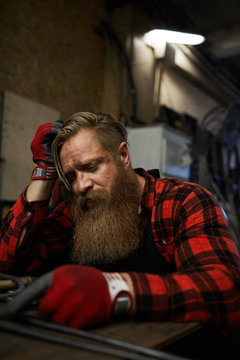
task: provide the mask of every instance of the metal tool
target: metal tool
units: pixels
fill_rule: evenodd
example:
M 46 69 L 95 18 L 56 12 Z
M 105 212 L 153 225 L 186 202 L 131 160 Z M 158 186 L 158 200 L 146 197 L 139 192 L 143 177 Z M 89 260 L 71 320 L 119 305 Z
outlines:
M 128 343 L 118 340 L 76 329 L 65 326 L 58 325 L 50 323 L 34 318 L 22 315 L 13 317 L 11 316 L 0 320 L 0 329 L 20 335 L 27 336 L 37 339 L 75 348 L 91 351 L 111 356 L 132 360 L 154 360 L 158 359 L 167 360 L 187 360 L 187 359 L 161 351 L 156 350 Z M 79 341 L 79 339 L 73 339 L 54 334 L 44 332 L 41 328 L 57 331 L 68 335 L 72 335 L 93 340 L 110 345 L 115 347 L 109 347 L 91 344 Z M 127 350 L 122 350 L 116 349 L 115 346 Z M 32 325 L 37 326 L 37 328 L 32 326 Z
M 5 304 L 6 306 L 0 308 L 0 316 L 2 316 L 16 313 L 23 310 L 28 306 L 34 301 L 40 298 L 49 286 L 50 286 L 52 278 L 52 272 L 50 272 L 45 274 L 33 282 L 33 283 L 26 287 L 23 281 L 16 277 L 10 275 L 6 275 L 6 278 L 10 278 L 18 284 L 18 288 L 15 292 L 13 299 Z M 3 300 L 6 296 L 8 295 L 4 295 Z
M 12 276 L 14 275 L 0 273 L 0 289 L 1 291 L 0 296 L 0 300 L 2 301 L 6 301 L 10 298 L 12 298 L 23 291 L 24 288 L 32 282 L 32 278 L 28 277 L 20 278 L 21 277 Z

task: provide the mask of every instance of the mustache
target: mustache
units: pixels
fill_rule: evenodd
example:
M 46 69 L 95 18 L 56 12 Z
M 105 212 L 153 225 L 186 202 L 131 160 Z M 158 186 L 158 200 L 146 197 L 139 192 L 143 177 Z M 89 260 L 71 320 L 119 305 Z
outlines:
M 82 209 L 84 211 L 88 210 L 90 204 L 94 203 L 94 204 L 102 202 L 105 202 L 107 205 L 110 201 L 110 197 L 109 193 L 105 190 L 91 190 L 91 189 L 86 192 L 82 194 L 77 195 L 72 195 L 71 204 L 78 209 Z

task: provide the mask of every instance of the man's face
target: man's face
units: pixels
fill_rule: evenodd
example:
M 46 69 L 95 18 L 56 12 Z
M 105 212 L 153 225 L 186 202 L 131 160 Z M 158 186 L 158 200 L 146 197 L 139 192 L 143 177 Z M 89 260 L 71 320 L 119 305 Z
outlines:
M 138 248 L 141 237 L 141 230 L 139 224 L 139 216 L 138 212 L 141 195 L 140 186 L 136 174 L 128 169 L 121 160 L 117 163 L 108 152 L 104 150 L 98 142 L 92 136 L 92 132 L 85 128 L 63 145 L 60 155 L 62 166 L 67 178 L 70 183 L 72 190 L 71 210 L 75 227 L 75 232 L 73 249 L 72 254 L 73 260 L 81 264 L 89 265 L 93 265 L 116 262 L 127 257 Z
M 85 194 L 90 190 L 95 191 L 104 190 L 110 192 L 114 178 L 116 174 L 116 163 L 108 151 L 104 150 L 100 143 L 94 138 L 94 132 L 90 129 L 81 129 L 78 133 L 73 136 L 65 143 L 64 143 L 60 152 L 60 157 L 62 168 L 71 187 L 72 192 L 76 195 Z

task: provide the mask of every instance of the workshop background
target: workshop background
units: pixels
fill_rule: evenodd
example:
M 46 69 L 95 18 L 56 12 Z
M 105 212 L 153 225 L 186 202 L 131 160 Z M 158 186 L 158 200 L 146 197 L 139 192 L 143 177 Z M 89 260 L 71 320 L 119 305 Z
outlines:
M 239 247 L 240 191 L 240 175 L 239 170 L 240 148 L 240 2 L 236 0 L 129 0 L 122 1 L 100 0 L 11 0 L 0 0 L 0 100 L 1 104 L 0 119 L 0 205 L 2 218 L 27 184 L 32 167 L 30 144 L 37 127 L 43 122 L 64 119 L 78 111 L 109 112 L 126 124 L 129 132 L 130 150 L 134 166 L 142 166 L 149 169 L 155 167 L 160 169 L 161 176 L 175 176 L 201 184 L 210 190 L 219 201 L 228 220 L 234 239 Z M 146 44 L 143 34 L 154 28 L 162 28 L 187 31 L 203 34 L 207 40 L 202 44 L 194 46 L 163 43 L 156 49 Z

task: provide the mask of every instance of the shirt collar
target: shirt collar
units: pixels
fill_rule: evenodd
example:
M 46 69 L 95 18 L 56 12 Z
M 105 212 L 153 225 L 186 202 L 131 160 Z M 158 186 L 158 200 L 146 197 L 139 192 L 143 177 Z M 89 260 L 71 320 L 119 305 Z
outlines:
M 142 195 L 141 205 L 142 209 L 144 208 L 147 210 L 151 210 L 153 206 L 155 189 L 155 183 L 156 179 L 152 176 L 145 170 L 141 168 L 134 169 L 134 171 L 139 175 L 145 178 L 145 184 Z

